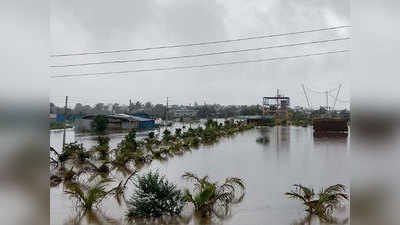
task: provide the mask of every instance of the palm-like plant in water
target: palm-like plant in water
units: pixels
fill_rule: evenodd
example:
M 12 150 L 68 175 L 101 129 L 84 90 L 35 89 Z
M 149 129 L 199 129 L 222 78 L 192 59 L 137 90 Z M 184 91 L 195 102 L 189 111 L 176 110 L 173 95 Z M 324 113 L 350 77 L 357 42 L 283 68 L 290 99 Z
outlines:
M 316 215 L 320 218 L 325 221 L 330 221 L 333 211 L 341 204 L 343 200 L 348 200 L 349 197 L 347 193 L 345 192 L 346 190 L 345 186 L 341 184 L 332 185 L 325 189 L 322 189 L 317 195 L 313 189 L 299 184 L 293 185 L 296 188 L 290 192 L 286 192 L 285 195 L 289 196 L 290 198 L 300 200 L 307 207 L 306 211 L 312 215 Z
M 181 137 L 182 133 L 182 129 L 180 128 L 176 128 L 175 131 L 175 136 L 177 137 Z
M 168 129 L 165 129 L 163 132 L 163 138 L 161 138 L 165 141 L 168 141 L 170 139 L 171 133 Z
M 182 177 L 188 180 L 194 181 L 195 190 L 192 194 L 189 190 L 185 190 L 185 196 L 187 201 L 193 203 L 196 211 L 203 217 L 208 217 L 214 214 L 220 216 L 224 216 L 228 215 L 230 207 L 232 204 L 240 202 L 244 196 L 245 184 L 241 179 L 234 177 L 226 178 L 225 182 L 221 186 L 216 182 L 210 182 L 208 175 L 201 178 L 198 177 L 192 173 L 186 172 Z M 236 189 L 240 189 L 241 193 L 237 198 L 238 190 Z M 223 214 L 220 213 L 222 208 Z
M 122 151 L 125 152 L 133 152 L 137 150 L 138 144 L 136 140 L 136 130 L 132 129 L 124 138 L 118 145 L 117 149 Z
M 108 193 L 106 190 L 106 184 L 112 180 L 108 179 L 102 179 L 102 180 L 98 182 L 93 186 L 88 187 L 86 188 L 81 185 L 77 183 L 71 183 L 67 185 L 67 190 L 64 192 L 68 195 L 76 199 L 77 201 L 78 206 L 86 211 L 90 210 L 94 207 L 99 205 L 103 199 L 107 197 Z
M 136 170 L 129 175 L 125 181 L 122 180 L 117 186 L 109 191 L 110 195 L 111 193 L 117 201 L 118 204 L 121 205 L 121 200 L 124 200 L 126 203 L 125 192 L 126 191 L 128 182 L 130 181 L 137 172 Z
M 57 156 L 57 161 L 61 162 L 59 163 L 64 163 L 69 160 L 72 159 L 78 160 L 77 161 L 78 163 L 82 163 L 83 162 L 90 157 L 90 153 L 84 149 L 83 145 L 76 142 L 71 143 L 67 144 L 66 144 L 60 154 L 55 151 L 53 151 Z
M 109 156 L 109 146 L 110 138 L 105 136 L 98 136 L 96 139 L 96 140 L 98 144 L 94 149 L 99 155 L 99 160 L 107 160 Z

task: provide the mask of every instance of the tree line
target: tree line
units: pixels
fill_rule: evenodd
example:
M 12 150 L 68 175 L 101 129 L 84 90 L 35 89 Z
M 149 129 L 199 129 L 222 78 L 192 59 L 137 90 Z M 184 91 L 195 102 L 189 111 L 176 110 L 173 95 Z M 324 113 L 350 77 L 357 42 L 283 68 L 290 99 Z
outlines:
M 130 105 L 119 105 L 118 103 L 110 104 L 98 103 L 92 106 L 90 105 L 85 105 L 81 103 L 77 103 L 74 107 L 67 108 L 68 114 L 82 114 L 86 115 L 93 114 L 104 114 L 104 115 L 116 113 L 117 114 L 124 113 L 128 114 L 137 113 L 145 113 L 157 118 L 165 118 L 167 111 L 167 107 L 163 104 L 153 104 L 150 102 L 143 103 L 137 102 Z M 193 106 L 189 105 L 173 105 L 168 107 L 168 118 L 175 118 L 175 110 L 193 110 L 197 118 L 220 117 L 230 117 L 238 115 L 261 115 L 263 111 L 261 105 L 230 105 L 226 106 L 218 104 L 206 105 L 196 105 Z M 64 114 L 64 107 L 57 106 L 53 103 L 50 103 L 50 113 L 60 114 Z
M 117 103 L 111 104 L 98 103 L 92 106 L 90 105 L 83 105 L 82 103 L 78 103 L 73 107 L 67 109 L 68 114 L 85 115 L 95 115 L 100 114 L 104 115 L 113 114 L 122 114 L 144 113 L 148 114 L 154 118 L 165 118 L 167 113 L 168 113 L 168 119 L 180 117 L 174 113 L 178 110 L 184 110 L 193 111 L 196 118 L 227 118 L 242 115 L 248 116 L 255 115 L 263 115 L 263 109 L 262 105 L 231 105 L 209 104 L 200 105 L 196 104 L 192 105 L 172 105 L 168 107 L 168 111 L 166 105 L 162 104 L 154 104 L 150 102 L 142 103 L 138 101 L 129 105 L 121 105 Z M 350 119 L 350 112 L 347 110 L 339 110 L 329 111 L 323 107 L 315 110 L 306 110 L 300 107 L 295 109 L 291 108 L 288 109 L 289 113 L 293 119 L 302 119 L 308 117 L 317 117 L 321 115 L 328 114 L 346 119 Z M 53 103 L 50 103 L 50 113 L 60 114 L 64 114 L 64 107 L 57 106 Z

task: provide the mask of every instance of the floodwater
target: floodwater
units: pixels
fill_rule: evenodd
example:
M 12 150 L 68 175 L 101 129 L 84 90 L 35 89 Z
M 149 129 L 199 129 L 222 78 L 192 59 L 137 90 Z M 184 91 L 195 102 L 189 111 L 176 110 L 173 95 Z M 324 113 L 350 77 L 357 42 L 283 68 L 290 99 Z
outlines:
M 349 138 L 325 138 L 317 139 L 313 137 L 312 127 L 279 127 L 259 128 L 243 132 L 231 137 L 222 137 L 218 143 L 208 146 L 202 146 L 180 156 L 176 156 L 162 162 L 155 160 L 140 171 L 157 170 L 180 188 L 191 187 L 190 183 L 183 181 L 181 175 L 188 170 L 200 176 L 209 175 L 212 180 L 223 181 L 226 177 L 233 176 L 242 178 L 246 184 L 246 194 L 242 202 L 232 207 L 231 217 L 225 219 L 212 221 L 213 223 L 231 225 L 254 225 L 269 224 L 280 225 L 309 224 L 305 219 L 306 215 L 301 203 L 287 198 L 284 193 L 291 190 L 293 184 L 301 184 L 314 187 L 317 192 L 320 188 L 339 183 L 344 184 L 348 187 L 350 182 L 349 163 Z M 51 225 L 74 224 L 74 219 L 78 214 L 73 201 L 63 194 L 62 184 L 50 189 Z M 114 199 L 107 199 L 102 204 L 99 210 L 99 221 L 83 219 L 81 224 L 127 224 L 124 216 L 127 209 L 125 205 L 119 206 Z M 73 130 L 67 130 L 67 141 L 77 141 L 83 143 L 86 148 L 95 144 L 93 137 L 75 135 Z M 50 145 L 58 149 L 61 147 L 63 131 L 50 131 Z M 349 216 L 349 202 L 346 207 L 339 209 L 335 215 L 339 224 L 346 224 Z M 111 147 L 116 146 L 125 134 L 115 134 L 111 136 Z M 256 143 L 256 138 L 267 135 L 271 141 L 267 144 Z M 185 224 L 198 224 L 199 220 L 188 218 Z M 318 220 L 313 219 L 310 224 L 319 224 Z M 127 198 L 132 192 L 132 187 L 127 192 Z M 184 214 L 190 213 L 190 209 L 185 209 Z

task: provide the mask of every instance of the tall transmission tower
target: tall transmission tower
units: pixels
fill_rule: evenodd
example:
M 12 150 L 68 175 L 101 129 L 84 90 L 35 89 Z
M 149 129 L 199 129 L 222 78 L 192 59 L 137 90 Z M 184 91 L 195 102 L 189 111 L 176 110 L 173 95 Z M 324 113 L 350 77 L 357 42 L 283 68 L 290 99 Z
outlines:
M 339 84 L 339 86 L 335 99 L 332 110 L 335 108 L 336 104 L 339 94 L 339 93 L 341 89 L 342 84 Z
M 302 86 L 303 91 L 306 98 L 307 103 L 309 108 L 311 109 L 312 108 L 308 97 L 307 93 L 305 89 L 304 84 L 300 85 Z
M 282 119 L 284 115 L 285 120 L 288 120 L 288 108 L 290 104 L 290 98 L 280 94 L 279 89 L 277 89 L 277 93 L 276 96 L 271 96 L 263 97 L 263 101 L 264 115 L 267 114 L 272 114 L 277 118 Z

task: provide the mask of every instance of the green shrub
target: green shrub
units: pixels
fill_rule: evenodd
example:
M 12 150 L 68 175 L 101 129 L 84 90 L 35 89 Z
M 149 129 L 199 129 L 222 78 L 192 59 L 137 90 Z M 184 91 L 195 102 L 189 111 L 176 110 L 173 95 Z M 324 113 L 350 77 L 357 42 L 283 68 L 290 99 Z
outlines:
M 158 172 L 150 172 L 146 174 L 138 177 L 135 185 L 137 189 L 128 202 L 128 210 L 127 217 L 129 221 L 138 218 L 156 218 L 165 215 L 171 215 L 169 216 L 179 215 L 182 211 L 185 202 L 184 197 L 180 190 L 177 189 L 175 185 L 168 182 L 165 177 L 161 176 Z
M 108 124 L 108 122 L 106 118 L 102 115 L 97 115 L 93 121 L 91 125 L 95 132 L 98 133 L 104 133 L 107 128 Z

